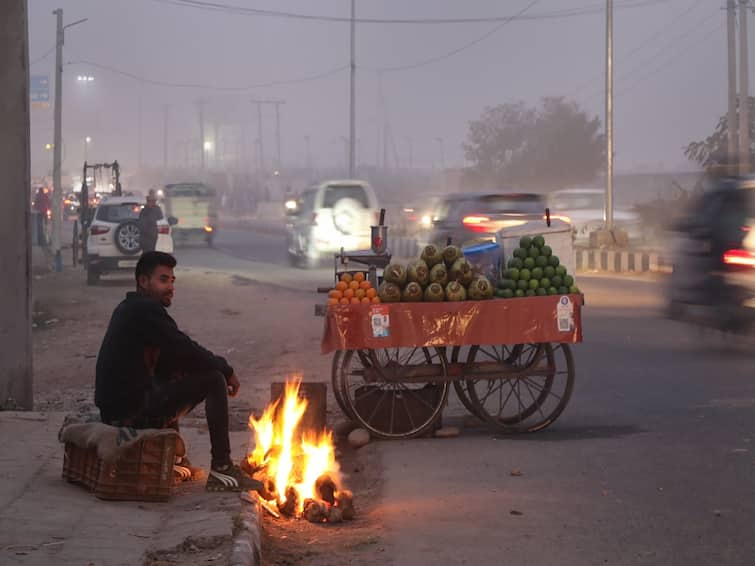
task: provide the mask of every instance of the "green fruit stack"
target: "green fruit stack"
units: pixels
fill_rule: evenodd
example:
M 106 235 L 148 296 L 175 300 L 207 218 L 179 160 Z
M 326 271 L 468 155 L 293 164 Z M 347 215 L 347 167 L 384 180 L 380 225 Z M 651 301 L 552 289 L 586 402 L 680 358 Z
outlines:
M 572 275 L 568 274 L 566 269 L 560 262 L 559 258 L 552 253 L 552 249 L 547 245 L 543 236 L 539 235 L 533 237 L 525 236 L 520 239 L 518 248 L 514 250 L 495 292 L 497 298 L 509 298 L 535 296 L 575 294 L 580 292 L 576 286 Z

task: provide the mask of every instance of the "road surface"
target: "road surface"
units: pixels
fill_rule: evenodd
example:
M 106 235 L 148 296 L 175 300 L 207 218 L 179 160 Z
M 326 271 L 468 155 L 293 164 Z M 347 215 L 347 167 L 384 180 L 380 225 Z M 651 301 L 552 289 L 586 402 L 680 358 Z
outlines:
M 584 343 L 575 347 L 577 378 L 572 400 L 559 420 L 548 431 L 513 437 L 495 437 L 484 430 L 464 427 L 458 403 L 452 400 L 446 414 L 448 423 L 462 425 L 462 435 L 454 439 L 430 439 L 380 443 L 385 481 L 379 517 L 386 530 L 379 538 L 387 561 L 402 565 L 559 564 L 745 565 L 755 563 L 755 349 L 753 345 L 662 319 L 662 284 L 652 280 L 580 276 L 579 283 L 588 301 L 584 310 Z M 302 290 L 329 283 L 330 270 L 304 271 L 288 267 L 282 236 L 239 230 L 223 230 L 213 251 L 202 247 L 177 249 L 180 265 L 193 269 L 222 270 L 252 279 Z

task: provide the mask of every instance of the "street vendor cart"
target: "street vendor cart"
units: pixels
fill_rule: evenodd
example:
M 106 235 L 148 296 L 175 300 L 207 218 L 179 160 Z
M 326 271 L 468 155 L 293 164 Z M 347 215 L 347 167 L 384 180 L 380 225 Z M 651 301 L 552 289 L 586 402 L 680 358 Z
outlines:
M 399 302 L 372 304 L 340 304 L 318 305 L 315 312 L 325 317 L 321 348 L 324 354 L 334 353 L 332 365 L 332 386 L 335 399 L 346 416 L 375 436 L 383 438 L 410 438 L 426 434 L 438 425 L 451 385 L 465 408 L 496 432 L 533 432 L 546 428 L 558 418 L 569 401 L 575 378 L 574 362 L 570 345 L 582 341 L 581 310 L 584 296 L 578 292 L 551 294 L 545 296 L 452 302 Z M 390 252 L 385 248 L 386 235 L 381 214 L 380 226 L 373 227 L 373 249 L 365 252 L 342 252 L 335 256 L 335 282 L 342 273 L 354 273 L 353 263 L 370 266 L 368 278 L 376 286 L 380 282 L 375 268 L 384 268 L 391 260 Z M 554 234 L 563 230 L 564 258 L 571 255 L 571 233 L 551 225 L 549 216 L 546 226 L 537 225 L 537 230 L 550 230 L 554 243 L 559 241 Z M 504 249 L 508 244 L 506 238 L 500 237 Z
M 344 414 L 375 436 L 383 438 L 409 438 L 426 434 L 438 421 L 446 403 L 451 383 L 463 406 L 497 432 L 534 432 L 545 428 L 555 421 L 568 403 L 574 385 L 575 369 L 570 345 L 582 340 L 580 312 L 584 297 L 577 294 L 500 300 L 430 303 L 399 303 L 368 305 L 330 305 L 325 312 L 322 353 L 333 353 L 332 382 L 334 395 Z

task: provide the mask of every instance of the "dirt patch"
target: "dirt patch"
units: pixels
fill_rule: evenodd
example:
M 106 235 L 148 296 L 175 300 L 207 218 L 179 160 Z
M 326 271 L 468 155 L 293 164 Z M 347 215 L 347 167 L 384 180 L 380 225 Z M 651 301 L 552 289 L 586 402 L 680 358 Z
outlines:
M 220 564 L 228 564 L 232 544 L 231 537 L 217 536 L 213 537 L 187 537 L 182 543 L 171 549 L 146 552 L 143 562 L 143 566 L 164 566 L 176 564 L 187 566 L 196 566 L 215 563 Z
M 363 566 L 384 565 L 393 563 L 388 559 L 385 549 L 383 530 L 378 511 L 382 488 L 382 468 L 378 446 L 372 443 L 355 452 L 343 439 L 339 439 L 337 446 L 337 456 L 344 474 L 346 486 L 353 491 L 357 515 L 354 521 L 331 525 L 310 523 L 302 519 L 276 519 L 262 511 L 262 562 L 264 566 L 340 566 L 358 563 Z

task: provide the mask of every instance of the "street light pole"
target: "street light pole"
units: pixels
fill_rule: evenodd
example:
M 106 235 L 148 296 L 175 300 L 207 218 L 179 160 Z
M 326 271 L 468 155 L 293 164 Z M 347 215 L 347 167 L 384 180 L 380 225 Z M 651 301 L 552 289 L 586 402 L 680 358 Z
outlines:
M 56 52 L 55 75 L 54 124 L 53 153 L 53 203 L 52 226 L 52 249 L 54 256 L 55 268 L 58 272 L 62 271 L 61 244 L 62 210 L 62 187 L 61 162 L 62 140 L 62 52 L 64 36 L 63 23 L 63 9 L 56 9 L 53 13 L 56 17 Z
M 88 160 L 88 146 L 91 141 L 91 137 L 90 136 L 86 136 L 84 140 L 84 162 L 86 163 Z
M 63 27 L 63 9 L 57 9 L 52 12 L 56 17 L 56 44 L 54 122 L 53 161 L 53 184 L 52 247 L 56 271 L 62 271 L 61 245 L 62 211 L 62 161 L 61 157 L 62 145 L 62 54 L 64 40 L 64 29 L 85 22 L 86 18 L 76 21 Z
M 356 74 L 355 51 L 355 0 L 351 0 L 350 44 L 351 59 L 350 62 L 350 124 L 349 147 L 348 165 L 349 177 L 353 179 L 355 176 L 355 162 L 356 158 L 355 153 L 356 136 L 355 113 L 355 78 Z
M 747 15 L 749 0 L 740 0 L 740 8 L 739 12 L 740 24 L 739 42 L 740 52 L 740 64 L 739 75 L 740 83 L 739 106 L 739 141 L 740 163 L 740 174 L 745 175 L 749 173 L 750 147 L 749 91 L 748 54 L 748 38 Z
M 613 0 L 606 0 L 606 98 L 605 103 L 606 137 L 606 174 L 605 197 L 605 226 L 608 231 L 613 229 L 613 115 Z
M 736 158 L 738 152 L 737 123 L 737 112 L 736 108 L 737 94 L 736 41 L 736 0 L 727 0 L 727 52 L 728 74 L 728 98 L 727 121 L 727 152 L 730 161 Z

